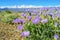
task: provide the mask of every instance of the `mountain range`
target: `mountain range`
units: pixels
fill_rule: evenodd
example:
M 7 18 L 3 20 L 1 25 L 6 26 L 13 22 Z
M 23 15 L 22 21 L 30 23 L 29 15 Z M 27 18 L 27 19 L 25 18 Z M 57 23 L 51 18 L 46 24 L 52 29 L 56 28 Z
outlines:
M 23 12 L 28 10 L 29 9 L 31 11 L 35 10 L 39 10 L 42 9 L 40 10 L 45 9 L 50 9 L 54 10 L 55 9 L 60 10 L 60 7 L 44 7 L 40 8 L 0 8 L 0 11 L 10 10 L 11 11 L 18 11 L 16 12 L 21 11 Z

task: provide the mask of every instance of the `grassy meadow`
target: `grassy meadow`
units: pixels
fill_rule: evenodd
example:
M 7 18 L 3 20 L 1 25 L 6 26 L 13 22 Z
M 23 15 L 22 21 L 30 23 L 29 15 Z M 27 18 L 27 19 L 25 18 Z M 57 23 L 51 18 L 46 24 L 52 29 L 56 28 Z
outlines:
M 29 10 L 26 11 L 28 12 L 12 12 L 8 10 L 4 11 L 0 11 L 0 40 L 60 40 L 60 11 L 58 10 L 54 10 L 56 9 L 52 10 L 53 9 L 50 10 L 46 9 L 48 10 L 45 9 L 44 10 L 40 10 L 36 11 L 33 10 L 33 12 L 29 12 Z

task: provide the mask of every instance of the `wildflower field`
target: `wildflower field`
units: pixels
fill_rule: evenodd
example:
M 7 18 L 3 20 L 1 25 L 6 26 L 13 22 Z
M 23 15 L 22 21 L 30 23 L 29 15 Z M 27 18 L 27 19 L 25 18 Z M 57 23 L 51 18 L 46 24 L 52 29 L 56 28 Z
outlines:
M 33 12 L 29 12 L 32 10 L 27 9 L 29 10 L 26 10 L 26 12 L 18 12 L 4 11 L 0 11 L 0 40 L 60 40 L 60 9 L 56 8 L 52 8 L 48 9 L 50 8 L 45 8 L 44 10 L 44 8 L 40 10 L 33 10 L 31 11 Z

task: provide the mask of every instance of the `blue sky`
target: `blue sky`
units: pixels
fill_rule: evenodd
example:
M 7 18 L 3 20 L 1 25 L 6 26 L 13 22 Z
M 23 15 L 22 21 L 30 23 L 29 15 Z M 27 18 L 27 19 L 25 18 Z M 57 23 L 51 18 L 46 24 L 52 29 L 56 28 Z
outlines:
M 43 6 L 47 6 L 52 5 L 52 6 L 56 5 L 60 5 L 60 0 L 0 0 L 0 6 L 7 6 L 20 5 L 30 5 L 41 6 L 39 5 Z

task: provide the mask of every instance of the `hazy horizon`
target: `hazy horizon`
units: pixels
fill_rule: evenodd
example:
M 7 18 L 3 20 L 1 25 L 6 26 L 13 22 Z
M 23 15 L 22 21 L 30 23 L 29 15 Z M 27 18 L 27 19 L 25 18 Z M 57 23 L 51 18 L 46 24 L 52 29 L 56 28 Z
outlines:
M 46 7 L 60 7 L 60 5 L 54 5 L 56 6 L 48 5 L 50 6 L 45 6 L 39 5 L 41 6 L 29 5 L 14 5 L 12 6 L 0 6 L 0 8 L 35 8 Z

